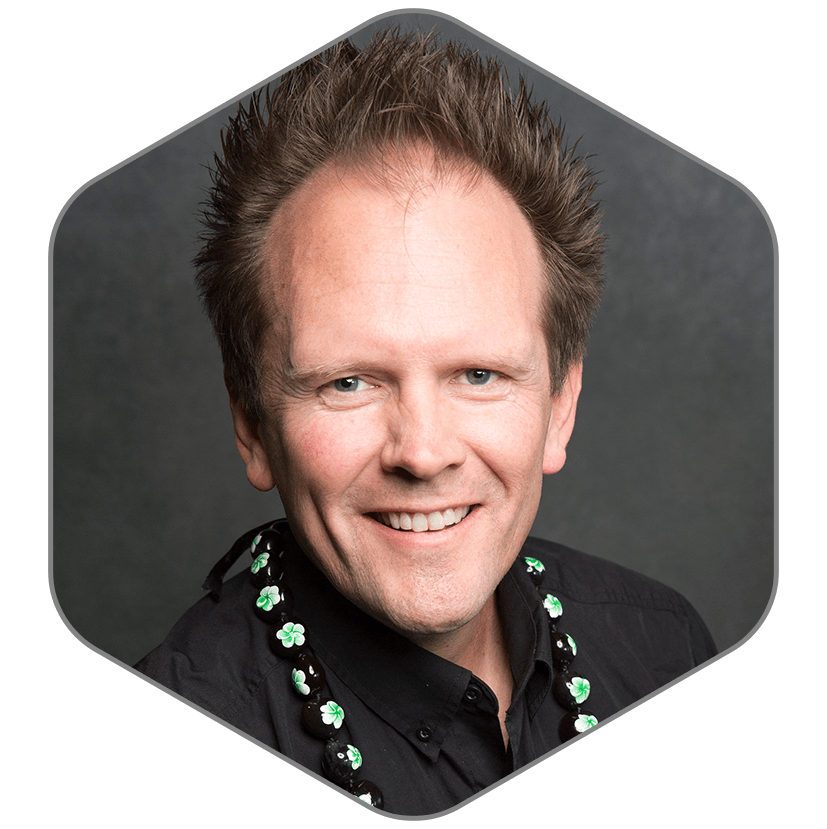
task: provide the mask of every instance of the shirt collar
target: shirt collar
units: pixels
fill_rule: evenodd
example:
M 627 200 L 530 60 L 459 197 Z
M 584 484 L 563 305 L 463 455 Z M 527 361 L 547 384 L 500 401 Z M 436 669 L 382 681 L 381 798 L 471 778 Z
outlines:
M 512 697 L 512 705 L 525 697 L 530 719 L 534 715 L 550 689 L 552 674 L 551 649 L 551 637 L 548 624 L 549 620 L 538 593 L 529 576 L 521 553 L 498 587 L 498 597 L 500 617 L 503 621 L 505 640 L 509 655 L 514 686 Z
M 319 657 L 365 704 L 429 758 L 435 759 L 460 707 L 472 673 L 416 645 L 366 614 L 342 596 L 302 552 L 292 545 L 284 554 L 285 579 L 294 596 L 295 613 L 305 624 Z M 531 718 L 550 687 L 551 648 L 547 620 L 536 591 L 519 557 L 496 590 L 514 681 L 512 708 L 524 694 Z M 548 670 L 534 670 L 538 663 L 548 666 Z

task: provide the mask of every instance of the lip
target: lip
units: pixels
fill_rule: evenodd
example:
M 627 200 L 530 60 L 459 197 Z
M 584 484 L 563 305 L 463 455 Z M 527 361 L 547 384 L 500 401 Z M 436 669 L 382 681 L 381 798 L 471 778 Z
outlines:
M 475 509 L 470 511 L 463 521 L 437 531 L 430 531 L 418 532 L 397 530 L 369 517 L 370 524 L 374 531 L 394 548 L 417 550 L 444 548 L 448 543 L 452 546 L 459 542 L 476 525 L 479 511 Z
M 456 510 L 467 506 L 471 508 L 479 506 L 478 502 L 470 501 L 458 502 L 442 505 L 413 505 L 409 504 L 402 506 L 385 507 L 371 510 L 365 514 L 372 515 L 393 512 L 399 513 L 403 512 L 411 514 L 418 513 L 428 514 L 436 511 L 443 512 L 448 509 Z

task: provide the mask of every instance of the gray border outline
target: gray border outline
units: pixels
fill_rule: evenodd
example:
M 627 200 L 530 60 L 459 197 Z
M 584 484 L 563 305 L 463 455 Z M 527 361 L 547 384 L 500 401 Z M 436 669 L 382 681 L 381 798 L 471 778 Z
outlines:
M 766 222 L 772 240 L 774 277 L 774 367 L 773 382 L 774 416 L 774 569 L 773 586 L 765 610 L 753 628 L 742 639 L 719 654 L 599 723 L 597 729 L 679 683 L 745 644 L 765 622 L 777 595 L 779 572 L 779 257 L 777 235 L 767 212 L 755 195 L 740 182 L 666 139 L 528 60 L 450 15 L 427 9 L 405 8 L 386 12 L 367 20 L 270 76 L 89 180 L 74 192 L 62 208 L 53 226 L 48 249 L 49 338 L 48 373 L 48 425 L 49 457 L 48 482 L 48 542 L 49 546 L 48 577 L 51 596 L 57 612 L 67 629 L 86 647 L 194 709 L 352 800 L 359 801 L 322 777 L 148 677 L 87 641 L 73 627 L 63 612 L 55 591 L 53 569 L 54 541 L 53 509 L 54 419 L 53 381 L 54 377 L 54 244 L 59 225 L 71 205 L 87 188 L 220 111 L 238 102 L 257 89 L 334 44 L 386 18 L 404 14 L 421 14 L 442 19 L 460 27 L 526 66 L 552 80 L 738 187 L 756 206 Z M 428 820 L 444 816 L 456 811 L 581 739 L 585 734 L 561 745 L 447 810 L 429 815 L 405 816 L 380 811 L 383 816 L 399 820 Z

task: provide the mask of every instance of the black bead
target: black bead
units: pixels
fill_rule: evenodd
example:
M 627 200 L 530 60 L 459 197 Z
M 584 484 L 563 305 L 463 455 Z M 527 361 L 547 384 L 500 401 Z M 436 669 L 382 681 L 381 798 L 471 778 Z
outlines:
M 273 557 L 279 557 L 283 549 L 282 532 L 271 528 L 263 530 L 256 536 L 251 545 L 251 555 L 253 559 L 257 558 L 261 553 L 268 553 Z
M 270 585 L 262 588 L 255 600 L 254 609 L 256 614 L 264 621 L 272 625 L 278 622 L 284 614 L 289 614 L 292 608 L 292 598 L 290 592 L 284 587 L 280 585 Z
M 269 628 L 268 635 L 268 642 L 272 651 L 279 656 L 295 658 L 308 649 L 306 628 L 300 618 L 294 615 L 285 615 Z
M 361 756 L 356 747 L 334 740 L 329 740 L 325 746 L 322 759 L 322 769 L 325 776 L 332 782 L 344 788 L 348 787 L 353 781 L 362 763 Z
M 575 710 L 588 698 L 590 687 L 589 681 L 575 672 L 566 671 L 555 676 L 552 685 L 553 694 L 558 703 L 565 708 Z
M 537 559 L 527 557 L 523 559 L 526 566 L 526 571 L 530 577 L 533 583 L 536 587 L 540 587 L 543 581 L 545 573 L 544 565 Z
M 549 617 L 549 621 L 550 629 L 555 632 L 563 612 L 561 602 L 552 594 L 548 593 L 542 596 L 543 605 Z
M 557 631 L 552 631 L 551 637 L 552 655 L 552 661 L 555 668 L 562 671 L 566 670 L 574 660 L 576 653 L 576 646 L 573 639 L 563 632 Z
M 594 715 L 587 711 L 573 711 L 566 714 L 561 721 L 559 729 L 559 733 L 562 741 L 567 741 L 590 729 L 598 723 L 597 719 Z
M 384 799 L 381 791 L 377 785 L 367 780 L 359 780 L 350 785 L 348 789 L 349 792 L 370 805 L 378 809 L 382 809 L 384 805 Z
M 325 672 L 322 665 L 311 651 L 305 650 L 299 654 L 295 660 L 292 675 L 293 687 L 300 696 L 313 697 L 321 693 L 325 684 Z M 305 694 L 304 688 L 308 689 Z
M 325 697 L 311 700 L 303 704 L 301 712 L 302 722 L 309 732 L 320 739 L 329 740 L 335 737 L 344 717 L 344 713 L 340 706 L 329 698 Z
M 278 584 L 283 578 L 284 574 L 282 560 L 277 556 L 269 553 L 265 553 L 255 559 L 250 570 L 250 582 L 259 590 L 264 587 Z

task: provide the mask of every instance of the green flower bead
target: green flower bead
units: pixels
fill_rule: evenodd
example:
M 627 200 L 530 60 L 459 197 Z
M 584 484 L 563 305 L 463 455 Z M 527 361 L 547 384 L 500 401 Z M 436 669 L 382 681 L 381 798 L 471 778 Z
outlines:
M 559 600 L 551 594 L 547 594 L 543 601 L 543 604 L 551 619 L 556 619 L 560 617 L 563 611 L 562 606 Z
M 277 604 L 281 601 L 281 595 L 277 586 L 273 585 L 261 589 L 259 598 L 256 601 L 256 605 L 265 611 L 269 611 Z
M 348 759 L 351 763 L 352 768 L 355 770 L 361 767 L 362 763 L 362 757 L 360 751 L 355 746 L 348 744 L 347 749 L 348 747 L 347 755 Z
M 567 683 L 568 686 L 571 693 L 578 705 L 583 703 L 588 698 L 590 691 L 590 683 L 587 679 L 580 677 L 573 677 L 571 683 Z
M 295 688 L 301 695 L 306 696 L 310 694 L 310 687 L 305 683 L 306 677 L 305 672 L 297 669 L 293 669 L 292 674 L 292 680 Z
M 577 731 L 581 733 L 599 724 L 597 718 L 592 715 L 580 714 L 574 722 L 574 726 Z
M 255 574 L 262 568 L 267 565 L 269 558 L 269 553 L 266 552 L 261 554 L 252 562 L 251 569 L 252 573 Z
M 289 648 L 295 646 L 302 646 L 305 642 L 305 629 L 302 624 L 289 622 L 284 624 L 282 628 L 276 633 L 277 638 L 280 640 L 284 647 Z
M 333 701 L 329 702 L 321 706 L 322 722 L 327 725 L 333 724 L 337 730 L 341 725 L 344 718 L 344 711 L 338 704 Z

